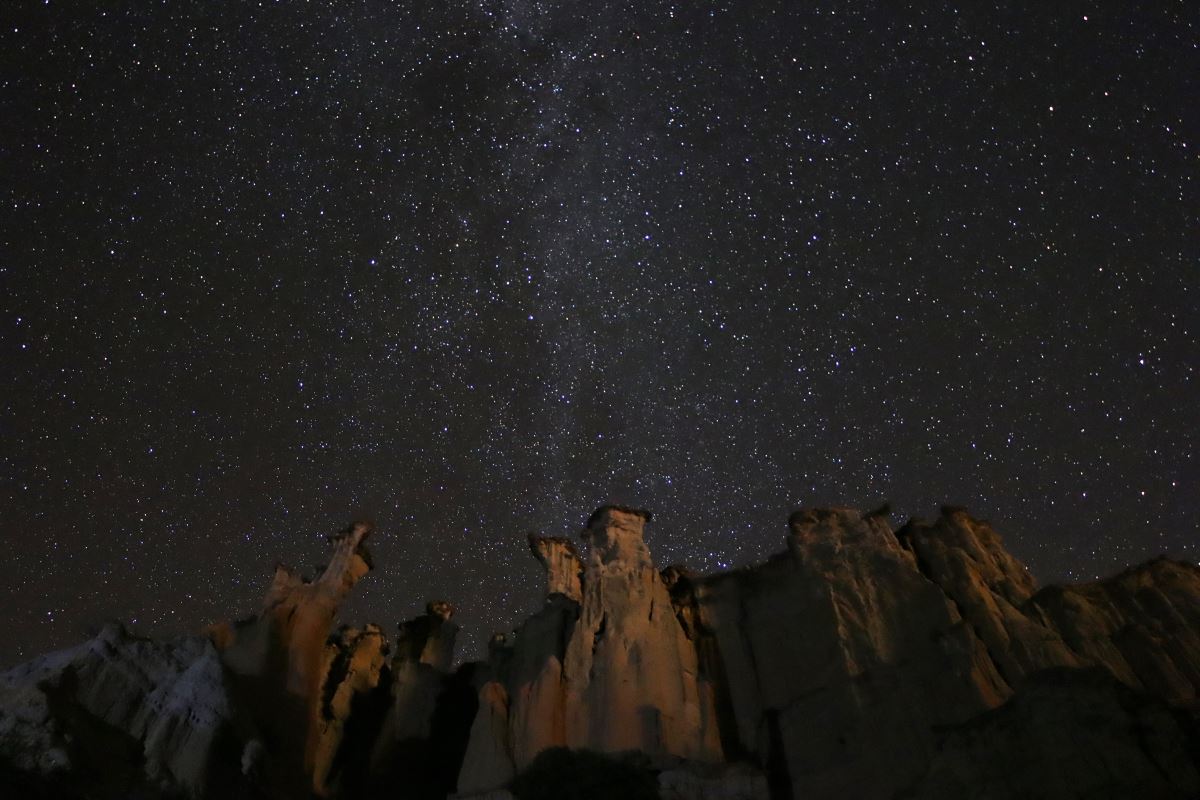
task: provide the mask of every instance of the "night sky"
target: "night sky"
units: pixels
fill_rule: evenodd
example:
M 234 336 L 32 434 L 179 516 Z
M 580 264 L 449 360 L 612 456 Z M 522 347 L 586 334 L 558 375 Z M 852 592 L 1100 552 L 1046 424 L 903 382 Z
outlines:
M 325 537 L 361 514 L 377 520 L 376 571 L 360 584 L 344 618 L 393 626 L 438 597 L 458 605 L 464 657 L 538 607 L 543 583 L 524 534 L 575 535 L 593 508 L 609 500 L 653 509 L 648 541 L 658 560 L 711 571 L 754 562 L 782 549 L 787 513 L 801 505 L 893 506 L 896 525 L 951 501 L 992 522 L 1041 581 L 1089 579 L 1161 553 L 1200 559 L 1200 375 L 1200 7 L 1194 2 L 997 4 L 776 2 L 166 2 L 68 3 L 5 3 L 0 15 L 0 378 L 0 665 L 79 641 L 112 617 L 155 635 L 254 613 L 277 560 L 308 569 L 322 560 Z

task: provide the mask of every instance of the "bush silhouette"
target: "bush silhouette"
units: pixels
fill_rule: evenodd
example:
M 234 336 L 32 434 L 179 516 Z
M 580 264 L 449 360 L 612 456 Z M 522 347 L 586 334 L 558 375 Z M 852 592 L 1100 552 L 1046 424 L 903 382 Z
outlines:
M 546 749 L 538 754 L 525 770 L 512 781 L 509 787 L 518 800 L 659 800 L 656 775 L 640 753 L 623 754 L 615 756 L 584 749 L 572 750 L 562 747 Z

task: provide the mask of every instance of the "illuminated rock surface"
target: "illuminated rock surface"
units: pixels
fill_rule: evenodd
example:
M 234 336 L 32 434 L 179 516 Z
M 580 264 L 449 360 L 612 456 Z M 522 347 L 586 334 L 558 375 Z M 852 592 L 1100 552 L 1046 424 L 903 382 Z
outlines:
M 0 782 L 9 796 L 54 798 L 181 797 L 257 798 L 336 797 L 501 797 L 530 786 L 527 769 L 545 752 L 578 753 L 589 763 L 632 758 L 653 776 L 651 792 L 670 800 L 854 797 L 1200 797 L 1200 568 L 1159 558 L 1097 583 L 1039 589 L 989 526 L 956 507 L 893 531 L 885 515 L 841 508 L 800 510 L 790 518 L 783 552 L 756 566 L 705 576 L 680 567 L 657 569 L 642 537 L 649 512 L 607 505 L 590 517 L 579 546 L 564 538 L 530 537 L 529 546 L 548 576 L 545 603 L 513 633 L 494 637 L 487 661 L 453 668 L 457 629 L 449 603 L 433 601 L 390 642 L 380 626 L 336 627 L 339 605 L 370 566 L 367 525 L 356 524 L 332 539 L 329 564 L 310 582 L 280 567 L 258 616 L 195 636 L 159 641 L 135 637 L 116 624 L 77 647 L 40 657 L 0 675 Z

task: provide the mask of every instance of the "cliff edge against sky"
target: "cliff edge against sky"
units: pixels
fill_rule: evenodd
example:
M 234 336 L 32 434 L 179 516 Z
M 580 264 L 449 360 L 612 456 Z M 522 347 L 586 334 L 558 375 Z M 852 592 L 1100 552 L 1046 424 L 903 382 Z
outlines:
M 246 621 L 213 626 L 202 634 L 160 642 L 136 637 L 117 624 L 75 648 L 43 656 L 0 675 L 0 782 L 31 797 L 342 798 L 504 797 L 527 786 L 548 753 L 594 751 L 650 776 L 659 797 L 683 800 L 718 798 L 1185 797 L 1200 796 L 1200 568 L 1160 558 L 1096 583 L 1040 589 L 987 523 L 949 506 L 932 522 L 915 520 L 894 531 L 885 515 L 843 508 L 799 510 L 789 519 L 785 550 L 761 565 L 709 575 L 655 565 L 642 535 L 649 511 L 606 505 L 592 514 L 580 539 L 532 536 L 528 544 L 548 575 L 545 603 L 512 634 L 494 636 L 486 661 L 452 668 L 456 626 L 449 603 L 431 602 L 424 616 L 402 623 L 394 641 L 377 625 L 335 627 L 339 605 L 370 568 L 369 525 L 357 523 L 332 539 L 329 563 L 312 581 L 279 567 L 259 613 Z

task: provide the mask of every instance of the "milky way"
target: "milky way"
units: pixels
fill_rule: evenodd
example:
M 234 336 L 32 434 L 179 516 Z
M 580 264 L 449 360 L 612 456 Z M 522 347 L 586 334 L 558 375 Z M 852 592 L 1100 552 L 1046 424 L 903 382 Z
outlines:
M 596 505 L 613 500 L 654 510 L 648 541 L 658 560 L 710 571 L 751 563 L 781 549 L 786 515 L 801 504 L 892 505 L 896 524 L 952 501 L 993 522 L 1040 580 L 1086 579 L 1161 553 L 1196 560 L 1200 233 L 1197 12 L 1189 2 L 1130 11 L 1108 4 L 891 8 L 885 3 L 115 3 L 100 12 L 61 2 L 5 9 L 0 32 L 0 503 L 6 556 L 0 564 L 0 663 L 77 641 L 109 617 L 159 635 L 253 612 L 277 559 L 304 567 L 321 559 L 324 537 L 360 514 L 377 520 L 376 572 L 362 584 L 345 618 L 391 625 L 439 597 L 458 605 L 466 656 L 539 605 L 540 571 L 523 543 L 526 531 L 573 535 Z

